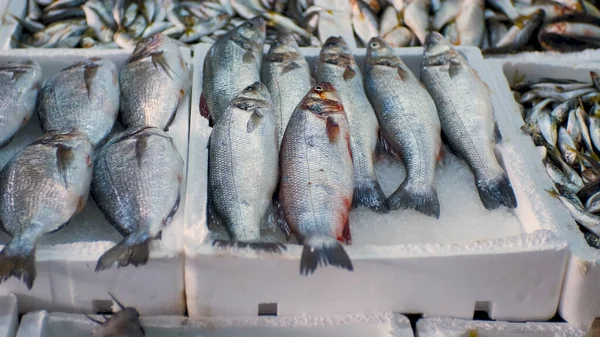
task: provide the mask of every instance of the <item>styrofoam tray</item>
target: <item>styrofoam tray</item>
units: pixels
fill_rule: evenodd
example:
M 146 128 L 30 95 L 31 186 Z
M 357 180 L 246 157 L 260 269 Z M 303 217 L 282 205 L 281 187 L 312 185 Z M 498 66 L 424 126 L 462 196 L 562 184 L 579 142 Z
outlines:
M 522 53 L 506 55 L 491 55 L 485 58 L 491 60 L 495 60 L 505 62 L 538 63 L 542 62 L 545 63 L 560 63 L 565 66 L 574 66 L 583 63 L 597 62 L 600 61 L 600 49 L 587 49 L 579 52 L 563 53 L 547 51 L 524 52 Z
M 600 316 L 600 250 L 589 247 L 582 234 L 566 207 L 558 200 L 551 197 L 543 191 L 554 186 L 541 161 L 541 156 L 529 136 L 521 133 L 518 137 L 530 140 L 522 141 L 523 145 L 520 149 L 521 153 L 529 159 L 528 163 L 536 179 L 536 186 L 531 186 L 538 191 L 544 202 L 552 206 L 546 216 L 554 219 L 559 226 L 560 233 L 569 244 L 570 256 L 565 276 L 559 307 L 559 312 L 564 319 L 573 324 L 591 324 L 595 317 Z M 590 81 L 589 70 L 600 70 L 600 63 L 583 63 L 577 66 L 571 66 L 556 62 L 517 62 L 497 60 L 489 60 L 488 65 L 507 95 L 511 94 L 507 83 L 513 80 L 516 71 L 527 79 L 535 80 L 540 77 L 570 79 L 586 81 Z M 523 123 L 518 104 L 512 97 L 503 101 L 511 129 L 518 130 Z
M 18 323 L 18 313 L 17 298 L 12 294 L 7 294 L 5 295 L 0 295 L 0 337 L 14 337 L 17 331 Z
M 199 336 L 230 337 L 242 336 L 247 337 L 274 337 L 278 336 L 295 337 L 327 336 L 334 337 L 361 337 L 365 336 L 380 337 L 413 337 L 410 323 L 406 317 L 396 314 L 370 314 L 368 315 L 321 317 L 266 317 L 223 319 L 215 318 L 190 319 L 186 317 L 153 317 L 141 318 L 141 323 L 145 330 L 147 337 L 161 337 L 170 336 L 193 337 Z M 58 313 L 36 312 L 27 314 L 23 317 L 17 333 L 17 337 L 48 337 L 52 336 L 71 337 L 88 337 L 96 324 L 92 322 L 83 315 L 78 315 Z
M 20 303 L 20 312 L 39 310 L 94 313 L 105 308 L 110 291 L 122 301 L 138 308 L 141 313 L 147 315 L 173 314 L 178 315 L 185 311 L 183 268 L 183 232 L 184 212 L 186 200 L 182 198 L 180 208 L 170 225 L 163 230 L 162 240 L 156 240 L 152 243 L 150 259 L 146 265 L 140 267 L 112 268 L 96 273 L 94 269 L 99 256 L 123 238 L 107 221 L 90 196 L 83 212 L 75 216 L 68 226 L 56 233 L 46 235 L 37 246 L 36 259 L 37 276 L 31 292 L 19 279 L 12 278 L 0 285 L 0 292 L 11 292 L 16 294 Z M 0 63 L 26 58 L 33 59 L 41 64 L 44 80 L 73 63 L 91 57 L 99 57 L 111 60 L 121 69 L 129 53 L 119 50 L 20 50 L 0 51 Z M 42 133 L 35 113 L 29 124 L 18 132 L 12 142 L 0 151 L 0 167 L 4 166 L 13 155 L 39 137 Z M 173 137 L 175 145 L 187 164 L 189 121 L 189 94 L 179 108 L 175 119 L 168 133 Z M 190 50 L 182 48 L 186 61 L 190 62 Z M 8 240 L 8 236 L 2 233 L 0 239 L 2 247 Z M 184 196 L 186 187 L 184 182 L 182 190 Z
M 495 337 L 515 337 L 519 336 L 538 337 L 582 337 L 586 331 L 586 327 L 576 326 L 564 323 L 539 323 L 535 322 L 521 323 L 513 323 L 494 321 L 475 321 L 447 318 L 431 318 L 429 319 L 422 319 L 417 322 L 417 327 L 416 336 L 421 337 L 456 337 L 469 336 L 469 330 L 476 330 L 478 336 Z
M 271 304 L 279 315 L 379 312 L 423 313 L 427 316 L 449 316 L 471 319 L 474 310 L 486 310 L 494 319 L 521 320 L 545 320 L 555 315 L 566 261 L 566 243 L 555 238 L 553 218 L 536 215 L 549 212 L 547 203 L 540 201 L 527 166 L 517 150 L 523 139 L 518 142 L 504 120 L 497 120 L 505 141 L 496 147 L 517 194 L 519 206 L 513 213 L 503 208 L 492 212 L 484 209 L 477 195 L 472 176 L 465 164 L 453 158 L 438 170 L 438 190 L 441 206 L 441 220 L 425 217 L 414 211 L 398 211 L 381 216 L 363 208 L 351 213 L 352 246 L 346 247 L 356 269 L 352 273 L 334 268 L 321 268 L 308 278 L 299 276 L 299 259 L 302 247 L 290 243 L 286 252 L 279 255 L 268 255 L 245 251 L 222 251 L 211 246 L 211 239 L 215 237 L 207 230 L 206 215 L 207 167 L 207 145 L 210 129 L 206 120 L 199 115 L 198 104 L 201 90 L 203 58 L 210 45 L 196 45 L 194 51 L 195 74 L 190 127 L 190 143 L 188 196 L 186 213 L 185 246 L 186 294 L 189 316 L 249 316 L 261 312 L 261 304 Z M 403 180 L 402 165 L 385 163 L 377 166 L 383 189 L 389 195 Z M 479 50 L 475 48 L 460 48 L 490 87 L 492 81 Z M 409 68 L 417 74 L 422 56 L 422 48 L 406 48 L 399 51 Z M 302 50 L 311 64 L 320 50 L 308 48 Z M 501 109 L 498 101 L 503 99 L 492 89 L 494 107 Z M 357 50 L 358 63 L 363 64 L 365 49 Z M 459 171 L 458 175 L 452 172 L 453 168 Z

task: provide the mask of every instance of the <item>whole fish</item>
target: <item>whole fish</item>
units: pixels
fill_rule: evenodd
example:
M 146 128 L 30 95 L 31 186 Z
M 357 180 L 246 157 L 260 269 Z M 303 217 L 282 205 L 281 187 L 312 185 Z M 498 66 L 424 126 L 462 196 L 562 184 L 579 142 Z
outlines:
M 317 82 L 330 82 L 336 89 L 344 105 L 345 114 L 347 118 L 351 133 L 350 143 L 352 151 L 355 184 L 353 202 L 353 206 L 366 206 L 378 212 L 387 212 L 388 208 L 385 202 L 386 198 L 378 182 L 374 165 L 374 155 L 378 140 L 379 126 L 375 112 L 366 95 L 361 72 L 350 49 L 343 38 L 341 36 L 327 38 L 318 60 L 315 73 Z
M 575 52 L 590 48 L 600 48 L 600 19 L 595 17 L 582 14 L 576 14 L 574 15 L 568 15 L 554 18 L 545 24 L 539 29 L 538 38 L 539 43 L 545 50 L 549 50 L 563 52 Z
M 202 94 L 200 100 L 200 110 L 202 115 L 208 119 L 211 126 L 216 122 L 225 111 L 230 101 L 245 88 L 255 82 L 260 80 L 260 70 L 262 62 L 262 54 L 266 28 L 265 20 L 260 17 L 256 17 L 243 23 L 219 38 L 210 48 L 204 59 L 203 71 Z
M 20 128 L 27 124 L 36 106 L 39 91 L 42 84 L 42 70 L 40 66 L 37 62 L 29 60 L 25 60 L 20 62 L 12 62 L 0 67 L 0 105 L 1 109 L 0 118 L 0 147 L 7 145 Z
M 460 54 L 455 49 L 440 33 L 432 32 L 427 37 L 421 71 L 421 79 L 431 95 L 436 104 L 442 127 L 451 147 L 467 161 L 473 173 L 481 201 L 487 209 L 495 209 L 503 205 L 510 208 L 514 208 L 518 205 L 515 195 L 507 175 L 498 163 L 494 153 L 494 112 L 486 85 L 479 77 L 475 70 L 471 68 L 466 59 Z
M 75 128 L 85 134 L 95 146 L 102 142 L 108 135 L 114 125 L 119 109 L 119 90 L 118 71 L 116 66 L 112 61 L 95 58 L 91 58 L 74 64 L 62 70 L 47 81 L 42 90 L 37 111 L 41 126 L 44 133 L 51 130 L 65 132 Z
M 12 237 L 0 253 L 0 283 L 13 276 L 22 279 L 30 290 L 36 277 L 35 258 L 35 251 L 37 243 L 44 234 L 57 231 L 67 224 L 73 216 L 85 207 L 92 179 L 92 145 L 84 134 L 74 131 L 69 133 L 49 132 L 14 156 L 0 173 L 0 218 L 2 230 Z
M 136 266 L 145 264 L 149 257 L 150 242 L 160 234 L 163 227 L 169 224 L 179 207 L 181 185 L 183 180 L 184 168 L 183 160 L 174 145 L 171 137 L 157 127 L 143 126 L 129 129 L 114 136 L 102 147 L 95 160 L 95 166 L 91 192 L 97 204 L 108 220 L 125 238 L 101 256 L 95 271 L 106 269 L 115 264 L 121 267 L 131 264 Z
M 113 295 L 109 293 L 113 300 L 119 306 L 120 310 L 115 313 L 104 321 L 97 320 L 89 316 L 86 316 L 93 322 L 99 324 L 92 332 L 91 337 L 141 337 L 145 336 L 145 331 L 140 322 L 139 313 L 134 307 L 126 307 L 117 300 Z
M 167 131 L 175 117 L 178 106 L 183 100 L 190 86 L 189 72 L 178 45 L 169 38 L 161 34 L 158 34 L 137 44 L 135 49 L 128 59 L 120 75 L 120 119 L 126 127 L 133 127 L 145 125 L 156 127 Z
M 300 273 L 304 275 L 312 274 L 321 265 L 330 265 L 353 271 L 352 263 L 343 247 L 338 241 L 350 243 L 351 239 L 348 217 L 352 202 L 354 183 L 352 160 L 350 145 L 350 131 L 340 98 L 332 84 L 325 81 L 313 87 L 298 106 L 289 122 L 283 141 L 280 154 L 280 164 L 281 178 L 279 188 L 279 198 L 282 204 L 284 219 L 303 246 L 300 268 Z
M 484 0 L 462 0 L 460 7 L 460 12 L 456 18 L 456 24 L 460 45 L 469 45 L 478 46 L 480 45 L 485 34 Z
M 263 63 L 261 77 L 272 98 L 275 111 L 275 119 L 277 123 L 278 141 L 278 147 L 280 146 L 288 122 L 296 107 L 311 87 L 311 79 L 309 66 L 292 35 L 286 32 L 281 32 L 271 46 L 268 53 L 264 58 Z
M 434 183 L 435 175 L 436 159 L 441 150 L 440 123 L 435 103 L 427 91 L 395 52 L 381 38 L 373 38 L 368 45 L 365 69 L 365 85 L 367 94 L 376 112 L 383 135 L 397 153 L 401 153 L 407 170 L 407 177 L 400 187 L 388 198 L 387 202 L 391 209 L 405 208 L 417 210 L 427 215 L 439 218 L 440 208 Z
M 276 123 L 273 106 L 268 90 L 262 83 L 256 82 L 245 89 L 231 101 L 227 109 L 213 128 L 210 138 L 209 151 L 209 189 L 211 205 L 224 222 L 231 239 L 229 242 L 221 242 L 221 245 L 249 244 L 252 248 L 266 250 L 278 250 L 278 244 L 260 243 L 260 226 L 268 210 L 278 183 L 279 173 L 279 161 Z

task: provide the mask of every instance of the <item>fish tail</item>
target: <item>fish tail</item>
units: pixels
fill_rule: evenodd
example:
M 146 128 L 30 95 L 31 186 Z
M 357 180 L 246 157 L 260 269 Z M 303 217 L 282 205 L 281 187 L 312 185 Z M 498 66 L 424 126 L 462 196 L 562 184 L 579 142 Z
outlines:
M 131 242 L 130 238 L 127 237 L 110 249 L 99 258 L 95 271 L 97 272 L 109 268 L 117 263 L 117 267 L 124 267 L 130 264 L 137 266 L 146 264 L 149 258 L 150 243 L 153 239 L 149 236 L 143 240 L 138 240 L 135 242 Z
M 259 252 L 276 253 L 280 253 L 287 250 L 283 243 L 275 242 L 263 242 L 243 241 L 213 240 L 213 246 L 217 246 L 219 248 L 237 248 L 241 249 L 248 248 L 255 251 Z
M 386 197 L 379 184 L 377 180 L 373 179 L 374 180 L 368 180 L 355 183 L 354 193 L 353 200 L 353 207 L 364 206 L 369 208 L 379 213 L 388 213 L 389 209 L 387 204 L 385 201 Z
M 440 213 L 440 207 L 435 187 L 432 185 L 419 186 L 417 189 L 413 187 L 405 181 L 400 186 L 386 201 L 391 210 L 402 209 L 413 209 L 428 216 L 434 217 L 439 219 Z
M 314 237 L 308 237 L 303 244 L 303 249 L 300 266 L 300 275 L 308 275 L 313 273 L 320 265 L 327 266 L 329 265 L 353 271 L 353 266 L 349 257 L 341 244 L 334 238 L 323 236 L 318 236 Z
M 506 174 L 503 172 L 493 178 L 485 180 L 481 179 L 477 179 L 477 187 L 481 201 L 486 209 L 491 210 L 496 209 L 503 205 L 509 208 L 517 208 L 517 200 L 510 182 Z
M 36 276 L 35 259 L 35 246 L 16 238 L 15 238 L 9 242 L 0 253 L 0 284 L 13 276 L 23 281 L 27 285 L 28 289 L 32 288 Z

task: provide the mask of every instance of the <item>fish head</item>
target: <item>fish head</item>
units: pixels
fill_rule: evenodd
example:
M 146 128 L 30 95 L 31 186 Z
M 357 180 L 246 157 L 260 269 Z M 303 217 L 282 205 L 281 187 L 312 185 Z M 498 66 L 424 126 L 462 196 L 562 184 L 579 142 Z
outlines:
M 374 37 L 370 39 L 367 48 L 367 58 L 390 57 L 395 56 L 395 52 L 393 50 L 382 38 L 378 37 Z
M 341 36 L 330 36 L 326 41 L 321 50 L 320 55 L 320 63 L 326 63 L 336 65 L 342 67 L 352 66 L 356 63 L 351 50 L 348 45 L 345 41 Z
M 42 76 L 42 70 L 40 64 L 32 60 L 27 59 L 25 60 L 15 61 L 11 61 L 0 67 L 0 73 L 5 73 L 11 77 L 13 81 L 17 81 L 22 79 L 28 82 L 32 82 L 34 86 L 41 86 Z
M 467 61 L 458 53 L 453 45 L 441 34 L 437 32 L 430 32 L 425 39 L 424 44 L 424 57 L 423 61 L 424 65 L 440 65 L 447 64 L 454 60 L 465 62 Z
M 235 35 L 240 36 L 249 40 L 257 42 L 261 44 L 263 43 L 266 37 L 266 25 L 265 20 L 261 17 L 255 17 L 246 21 L 232 30 L 232 34 Z
M 317 117 L 325 119 L 331 115 L 340 114 L 345 115 L 344 108 L 339 94 L 331 82 L 322 82 L 311 88 L 311 89 L 303 99 L 300 104 L 300 106 L 303 110 L 308 111 Z
M 270 55 L 275 54 L 279 54 L 281 55 L 286 54 L 290 54 L 294 53 L 300 56 L 300 50 L 298 45 L 295 39 L 289 31 L 285 30 L 286 31 L 282 30 L 278 32 L 278 33 L 273 43 L 270 48 L 269 53 Z
M 271 97 L 269 92 L 265 85 L 258 81 L 250 85 L 245 88 L 237 97 L 240 98 L 244 98 L 262 101 L 269 102 L 271 101 Z

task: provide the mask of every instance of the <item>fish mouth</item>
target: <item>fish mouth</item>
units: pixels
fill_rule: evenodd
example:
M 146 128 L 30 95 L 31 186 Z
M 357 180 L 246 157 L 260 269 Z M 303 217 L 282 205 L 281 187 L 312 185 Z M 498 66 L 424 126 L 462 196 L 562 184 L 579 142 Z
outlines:
M 424 46 L 426 50 L 444 41 L 445 42 L 446 41 L 444 37 L 444 36 L 437 32 L 430 32 L 426 37 L 424 42 Z

